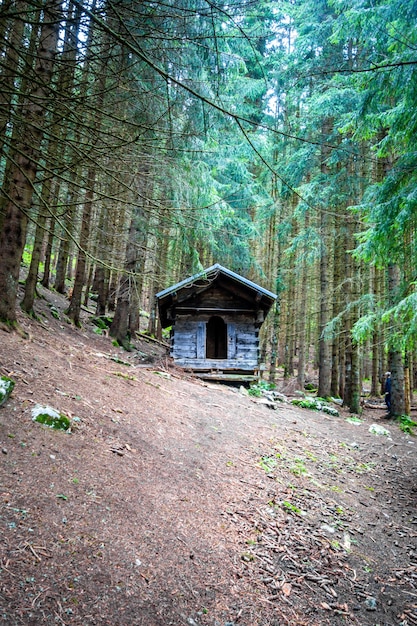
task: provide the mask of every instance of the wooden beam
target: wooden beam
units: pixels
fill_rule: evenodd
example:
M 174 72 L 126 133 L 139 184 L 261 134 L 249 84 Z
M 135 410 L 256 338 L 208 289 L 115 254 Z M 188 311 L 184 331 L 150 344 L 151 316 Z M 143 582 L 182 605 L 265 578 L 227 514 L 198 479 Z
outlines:
M 206 380 L 228 381 L 231 382 L 251 382 L 259 380 L 257 375 L 242 374 L 217 373 L 205 372 L 207 373 L 193 373 L 198 378 Z
M 179 307 L 177 305 L 176 310 L 177 312 L 181 312 L 212 313 L 236 313 L 255 314 L 255 309 L 228 308 L 201 307 L 185 307 L 187 306 Z

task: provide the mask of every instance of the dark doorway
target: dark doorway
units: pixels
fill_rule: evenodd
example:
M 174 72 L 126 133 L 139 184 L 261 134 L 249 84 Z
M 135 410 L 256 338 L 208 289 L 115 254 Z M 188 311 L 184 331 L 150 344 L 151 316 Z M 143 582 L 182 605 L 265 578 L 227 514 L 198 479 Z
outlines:
M 206 359 L 227 359 L 227 325 L 220 316 L 212 316 L 207 324 L 206 343 Z

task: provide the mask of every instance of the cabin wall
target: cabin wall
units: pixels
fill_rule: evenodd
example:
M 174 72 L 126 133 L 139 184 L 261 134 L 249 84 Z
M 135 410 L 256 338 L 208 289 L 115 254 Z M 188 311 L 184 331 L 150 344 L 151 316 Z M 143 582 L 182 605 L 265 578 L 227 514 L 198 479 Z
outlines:
M 206 359 L 206 328 L 210 315 L 196 317 L 191 315 L 181 316 L 177 315 L 173 329 L 171 340 L 171 355 L 178 365 L 195 369 L 235 369 L 254 370 L 258 367 L 259 344 L 259 333 L 252 316 L 246 315 L 239 316 L 223 315 L 223 319 L 227 325 L 227 359 Z

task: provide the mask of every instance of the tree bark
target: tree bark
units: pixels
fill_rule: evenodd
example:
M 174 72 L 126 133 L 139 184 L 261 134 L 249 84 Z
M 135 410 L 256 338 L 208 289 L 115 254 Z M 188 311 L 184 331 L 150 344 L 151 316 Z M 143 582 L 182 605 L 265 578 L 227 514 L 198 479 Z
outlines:
M 114 317 L 110 329 L 110 335 L 116 339 L 125 349 L 129 349 L 130 336 L 129 327 L 129 309 L 132 285 L 132 281 L 136 267 L 137 256 L 135 243 L 136 235 L 135 220 L 133 215 L 129 227 L 128 239 L 126 249 L 125 274 L 121 275 L 118 291 L 117 303 Z
M 320 228 L 322 241 L 321 245 L 320 266 L 320 303 L 319 326 L 319 379 L 318 396 L 324 398 L 330 396 L 331 386 L 331 344 L 324 336 L 324 331 L 331 318 L 330 275 L 330 257 L 328 248 L 330 243 L 330 218 L 325 206 L 320 212 Z M 323 174 L 328 174 L 329 170 L 327 160 L 330 153 L 330 148 L 326 145 L 333 126 L 333 119 L 327 118 L 323 121 L 322 138 L 323 144 L 321 156 L 321 170 Z
M 45 205 L 49 202 L 50 196 L 49 179 L 48 182 L 44 181 L 42 200 L 42 204 L 39 210 L 36 223 L 35 237 L 31 257 L 31 261 L 25 283 L 25 290 L 24 297 L 21 303 L 22 309 L 30 315 L 34 314 L 33 308 L 36 292 L 36 288 L 38 277 L 38 273 L 41 256 L 42 245 L 45 233 L 46 215 L 46 210 Z
M 41 283 L 44 288 L 49 288 L 50 280 L 51 266 L 52 258 L 53 244 L 55 236 L 55 222 L 56 224 L 55 216 L 51 216 L 49 223 L 48 232 L 48 237 L 46 245 L 45 257 L 44 264 L 44 272 Z
M 392 341 L 388 340 L 389 349 L 388 356 L 388 366 L 391 373 L 391 408 L 390 415 L 393 417 L 398 417 L 405 414 L 404 370 L 403 357 L 402 352 L 395 348 Z M 392 303 L 396 303 L 400 286 L 400 270 L 397 265 L 391 264 L 388 267 L 388 290 L 390 299 Z M 395 326 L 392 332 L 395 334 Z
M 82 292 L 85 282 L 85 275 L 87 252 L 89 242 L 90 226 L 92 216 L 94 192 L 96 177 L 96 172 L 95 165 L 88 169 L 87 180 L 87 187 L 85 195 L 79 244 L 75 278 L 70 304 L 67 311 L 68 316 L 76 326 L 80 326 L 80 319 Z
M 0 249 L 2 253 L 0 259 L 0 319 L 12 325 L 17 325 L 16 310 L 16 303 L 20 264 L 25 243 L 28 220 L 28 211 L 32 200 L 33 188 L 38 166 L 40 149 L 43 137 L 43 127 L 50 99 L 48 87 L 51 81 L 54 68 L 54 60 L 57 47 L 59 27 L 61 16 L 61 2 L 56 0 L 49 0 L 44 6 L 44 20 L 41 29 L 34 73 L 35 77 L 28 94 L 23 108 L 21 136 L 16 150 L 15 163 L 11 169 L 8 199 L 5 207 L 3 228 L 0 237 Z
M 15 91 L 16 70 L 18 69 L 19 56 L 18 52 L 20 48 L 24 30 L 27 5 L 26 1 L 16 3 L 15 12 L 17 16 L 21 15 L 21 18 L 15 16 L 9 35 L 9 43 L 2 57 L 1 86 L 0 95 L 0 154 L 2 154 L 4 147 L 7 131 L 7 127 L 12 111 L 12 102 Z M 6 20 L 1 20 L 5 26 Z M 0 41 L 5 41 L 2 37 Z

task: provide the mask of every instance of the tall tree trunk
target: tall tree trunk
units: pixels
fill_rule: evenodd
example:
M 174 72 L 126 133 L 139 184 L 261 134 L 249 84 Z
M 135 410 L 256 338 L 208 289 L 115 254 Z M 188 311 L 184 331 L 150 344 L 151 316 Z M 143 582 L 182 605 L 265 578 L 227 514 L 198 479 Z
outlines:
M 109 214 L 109 210 L 104 201 L 101 206 L 100 216 L 98 222 L 98 241 L 97 246 L 100 252 L 100 259 L 103 263 L 97 262 L 93 283 L 93 290 L 97 295 L 96 316 L 105 316 L 107 306 L 109 285 L 110 273 L 109 267 L 105 266 L 104 263 L 109 264 L 113 247 L 113 236 L 116 230 L 112 223 L 111 229 L 106 228 L 106 221 L 110 221 L 111 217 Z M 115 215 L 113 210 L 112 215 Z
M 351 270 L 349 269 L 350 278 L 349 299 L 348 303 L 351 307 L 345 324 L 347 346 L 346 353 L 349 364 L 347 364 L 346 377 L 347 381 L 346 386 L 345 395 L 343 396 L 344 404 L 348 405 L 351 412 L 356 414 L 360 413 L 360 400 L 361 392 L 359 346 L 352 336 L 352 328 L 358 317 L 358 305 L 360 276 L 358 263 L 349 254 Z M 354 239 L 354 225 L 353 219 L 348 222 L 349 225 L 348 250 L 353 247 Z M 348 390 L 348 397 L 346 394 L 346 390 Z
M 9 198 L 6 203 L 3 228 L 0 237 L 0 248 L 2 252 L 0 259 L 0 319 L 13 325 L 17 324 L 16 311 L 16 303 L 20 264 L 25 243 L 29 209 L 31 203 L 34 183 L 38 167 L 40 149 L 43 137 L 43 127 L 50 99 L 48 87 L 51 81 L 54 67 L 54 59 L 57 48 L 59 27 L 61 16 L 61 2 L 56 0 L 48 0 L 44 7 L 44 19 L 41 30 L 34 73 L 35 77 L 23 108 L 21 136 L 16 150 L 15 163 L 10 172 Z
M 351 388 L 351 395 L 350 399 L 349 408 L 352 413 L 359 414 L 361 410 L 360 404 L 361 392 L 360 365 L 360 357 L 359 346 L 356 342 L 352 342 L 351 357 L 351 380 L 350 384 Z
M 381 389 L 382 372 L 381 367 L 381 334 L 378 328 L 372 333 L 372 364 L 371 387 L 371 396 L 376 396 L 380 395 Z M 379 300 L 381 288 L 381 271 L 373 266 L 372 271 L 372 288 L 375 300 Z
M 276 383 L 276 372 L 278 361 L 278 340 L 280 328 L 281 312 L 281 295 L 283 288 L 281 277 L 279 273 L 276 279 L 275 291 L 277 298 L 273 310 L 273 318 L 271 332 L 271 349 L 269 373 L 269 383 Z
M 410 381 L 410 356 L 408 352 L 406 352 L 404 360 L 404 415 L 410 415 L 411 407 L 411 397 L 412 397 Z
M 89 243 L 90 225 L 92 216 L 93 206 L 94 191 L 96 179 L 96 167 L 93 166 L 88 169 L 84 206 L 82 218 L 79 245 L 75 277 L 71 299 L 67 312 L 68 316 L 76 326 L 80 326 L 80 320 L 82 292 L 85 282 L 85 275 L 87 252 Z
M 35 239 L 30 266 L 25 285 L 25 293 L 21 306 L 28 314 L 33 314 L 33 307 L 43 240 L 47 216 L 52 215 L 51 204 L 51 173 L 59 162 L 61 157 L 59 148 L 64 144 L 67 129 L 60 123 L 63 113 L 58 100 L 51 116 L 50 129 L 50 136 L 45 161 L 49 170 L 45 175 L 42 185 L 41 202 L 36 225 Z M 67 100 L 70 96 L 72 85 L 75 62 L 76 41 L 72 35 L 73 27 L 73 21 L 70 14 L 65 27 L 64 47 L 62 56 L 63 66 L 57 79 L 56 92 L 60 99 Z M 58 199 L 61 181 L 58 177 L 56 181 L 54 196 Z
M 333 275 L 333 284 L 335 285 L 334 294 L 334 305 L 333 312 L 334 316 L 339 315 L 342 311 L 344 304 L 342 295 L 345 290 L 341 288 L 345 277 L 345 266 L 344 243 L 345 235 L 343 227 L 338 235 L 338 244 L 335 248 Z M 345 369 L 342 365 L 345 357 L 344 350 L 344 344 L 343 335 L 339 333 L 334 336 L 332 344 L 331 390 L 331 396 L 340 398 L 344 388 L 344 383 L 342 391 L 340 384 L 341 371 Z
M 10 187 L 12 180 L 12 174 L 16 164 L 15 156 L 21 140 L 21 135 L 24 130 L 24 125 L 25 121 L 22 117 L 22 112 L 27 103 L 28 96 L 33 86 L 34 71 L 37 61 L 35 60 L 37 48 L 39 47 L 40 21 L 41 11 L 38 7 L 31 16 L 32 24 L 30 35 L 29 44 L 24 56 L 24 64 L 23 75 L 19 87 L 15 87 L 16 77 L 13 77 L 12 84 L 16 103 L 14 109 L 12 101 L 8 113 L 5 113 L 5 120 L 9 119 L 12 127 L 12 135 L 9 141 L 9 147 L 7 151 L 4 144 L 3 151 L 4 155 L 0 151 L 0 155 L 5 157 L 6 163 L 4 169 L 3 183 L 1 191 L 0 202 L 0 233 L 3 229 L 6 211 L 6 204 L 10 197 Z M 6 138 L 6 127 L 4 130 L 4 138 Z
M 47 215 L 47 207 L 49 206 L 51 193 L 50 186 L 51 182 L 48 177 L 43 183 L 41 198 L 41 203 L 37 217 L 35 235 L 30 265 L 25 283 L 25 290 L 24 297 L 21 304 L 22 309 L 31 315 L 34 314 L 33 308 L 36 291 L 38 276 L 39 265 L 41 257 L 41 253 L 45 232 L 45 227 Z
M 49 222 L 49 226 L 47 229 L 48 233 L 48 237 L 46 246 L 44 266 L 44 273 L 41 282 L 42 286 L 49 289 L 51 268 L 52 256 L 53 248 L 53 244 L 55 236 L 55 226 L 56 222 L 54 214 L 53 216 L 52 214 Z
M 59 293 L 64 294 L 66 290 L 66 279 L 69 256 L 70 248 L 70 241 L 75 229 L 75 200 L 76 196 L 75 185 L 75 181 L 79 173 L 79 170 L 76 166 L 71 173 L 71 179 L 68 185 L 66 203 L 66 210 L 62 222 L 62 227 L 60 237 L 60 243 L 58 251 L 55 272 L 54 288 Z
M 305 386 L 305 374 L 307 354 L 308 354 L 306 336 L 306 329 L 308 305 L 306 301 L 305 296 L 308 290 L 307 279 L 307 266 L 306 257 L 307 251 L 305 248 L 304 253 L 304 257 L 302 262 L 300 291 L 301 299 L 299 311 L 299 336 L 298 357 L 297 378 L 297 382 L 300 389 L 303 390 Z
M 403 357 L 402 352 L 393 345 L 396 342 L 388 340 L 389 347 L 388 358 L 388 366 L 391 373 L 391 409 L 390 413 L 394 418 L 405 414 L 404 370 Z M 400 270 L 397 265 L 391 264 L 388 267 L 388 292 L 392 303 L 396 303 L 400 287 Z M 391 333 L 395 334 L 395 327 Z
M 286 327 L 285 338 L 284 373 L 284 378 L 291 378 L 294 374 L 294 350 L 295 328 L 295 318 L 296 314 L 295 299 L 295 290 L 294 279 L 292 276 L 289 280 L 287 303 L 287 307 L 285 327 Z
M 119 284 L 117 301 L 115 313 L 110 329 L 110 335 L 116 339 L 125 349 L 129 349 L 130 338 L 129 327 L 129 306 L 130 302 L 133 276 L 135 271 L 137 258 L 136 244 L 135 240 L 136 236 L 135 219 L 133 215 L 130 222 L 127 244 L 126 248 L 125 273 L 121 276 Z
M 318 393 L 319 397 L 326 397 L 330 396 L 331 386 L 331 345 L 329 341 L 325 339 L 324 334 L 325 329 L 331 318 L 331 308 L 330 257 L 329 253 L 330 239 L 330 217 L 325 206 L 323 207 L 320 214 L 320 228 L 322 241 L 321 245 L 320 266 L 320 303 L 319 326 L 319 380 Z M 323 121 L 322 138 L 323 144 L 321 152 L 321 170 L 323 174 L 329 174 L 329 167 L 327 161 L 330 154 L 330 149 L 328 146 L 329 136 L 333 127 L 333 119 L 327 118 Z
M 2 57 L 2 70 L 0 76 L 1 83 L 0 96 L 0 154 L 3 153 L 7 132 L 7 128 L 12 112 L 12 103 L 15 90 L 16 71 L 18 67 L 20 49 L 24 30 L 27 5 L 27 1 L 21 1 L 16 3 L 15 10 L 16 16 L 13 20 L 8 39 L 8 45 Z M 7 21 L 0 18 L 0 21 L 4 26 Z M 0 41 L 4 41 L 3 37 Z

